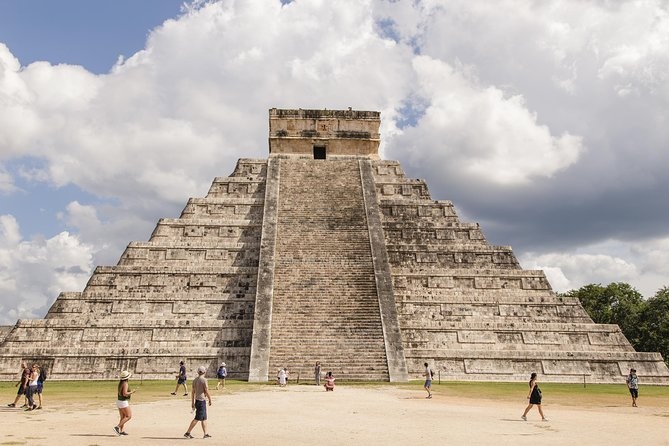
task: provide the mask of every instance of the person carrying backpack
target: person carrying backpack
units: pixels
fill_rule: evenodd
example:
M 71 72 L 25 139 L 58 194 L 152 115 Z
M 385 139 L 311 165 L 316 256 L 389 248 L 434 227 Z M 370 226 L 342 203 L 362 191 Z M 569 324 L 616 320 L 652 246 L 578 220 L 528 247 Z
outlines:
M 217 375 L 218 381 L 216 388 L 218 390 L 225 387 L 225 379 L 227 375 L 227 371 L 225 362 L 222 362 L 217 371 Z

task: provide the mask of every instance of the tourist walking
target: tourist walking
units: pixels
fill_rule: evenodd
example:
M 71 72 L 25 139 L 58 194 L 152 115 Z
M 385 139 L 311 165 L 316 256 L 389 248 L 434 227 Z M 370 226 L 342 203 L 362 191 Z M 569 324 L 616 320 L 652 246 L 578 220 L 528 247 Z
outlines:
M 335 378 L 332 373 L 331 371 L 330 371 L 326 373 L 325 378 L 325 382 L 324 387 L 326 391 L 334 391 L 335 385 Z
M 39 370 L 39 377 L 38 377 L 36 393 L 38 397 L 38 405 L 37 409 L 42 409 L 43 401 L 42 397 L 44 384 L 47 378 L 47 373 L 45 367 L 40 367 Z
M 36 394 L 39 376 L 39 367 L 37 364 L 33 364 L 32 368 L 29 375 L 28 381 L 28 385 L 26 391 L 26 396 L 28 401 L 28 405 L 25 411 L 31 411 L 37 409 L 37 406 L 34 401 L 34 395 Z
M 430 367 L 429 366 L 427 362 L 425 362 L 424 365 L 425 369 L 424 374 L 425 377 L 424 388 L 428 394 L 426 398 L 427 399 L 431 399 L 432 397 L 431 386 L 432 380 L 434 373 Z
M 317 361 L 315 365 L 314 374 L 315 382 L 318 387 L 320 385 L 321 377 L 321 366 L 320 362 Z
M 537 374 L 533 372 L 530 379 L 529 384 L 530 389 L 527 398 L 529 399 L 529 403 L 524 412 L 521 418 L 526 421 L 527 419 L 527 414 L 532 407 L 536 405 L 543 421 L 549 421 L 544 415 L 541 404 L 542 400 L 542 393 L 537 383 Z
M 191 390 L 192 408 L 195 412 L 194 418 L 191 422 L 186 433 L 184 435 L 185 438 L 194 438 L 191 434 L 192 430 L 198 422 L 201 422 L 204 438 L 208 438 L 212 437 L 207 432 L 207 408 L 206 401 L 208 398 L 208 405 L 211 406 L 212 402 L 208 387 L 208 383 L 205 377 L 206 369 L 204 366 L 200 366 L 197 371 L 199 375 L 193 381 Z
M 119 436 L 128 435 L 124 429 L 125 424 L 132 418 L 132 414 L 129 402 L 132 394 L 136 393 L 136 390 L 130 390 L 129 387 L 128 381 L 131 376 L 130 371 L 122 371 L 119 377 L 119 382 L 117 386 L 117 406 L 119 413 L 119 417 L 120 417 L 118 425 L 113 428 L 114 432 Z
M 26 389 L 27 391 L 28 380 L 30 376 L 31 370 L 27 366 L 26 362 L 21 362 L 21 368 L 20 377 L 19 381 L 15 385 L 15 387 L 18 387 L 17 394 L 15 399 L 13 403 L 8 404 L 8 407 L 15 407 L 21 397 L 25 397 Z M 28 406 L 24 403 L 24 407 Z
M 180 364 L 179 371 L 176 376 L 177 382 L 175 389 L 171 394 L 176 395 L 180 385 L 184 390 L 184 396 L 188 396 L 188 392 L 186 384 L 187 378 L 186 369 L 184 361 L 180 361 L 179 366 Z
M 218 390 L 225 387 L 225 380 L 227 376 L 227 370 L 225 362 L 222 362 L 219 367 L 217 371 L 217 375 L 218 381 L 216 388 Z
M 638 379 L 635 368 L 631 368 L 629 374 L 626 379 L 626 381 L 632 400 L 632 407 L 638 407 L 636 402 L 638 397 Z

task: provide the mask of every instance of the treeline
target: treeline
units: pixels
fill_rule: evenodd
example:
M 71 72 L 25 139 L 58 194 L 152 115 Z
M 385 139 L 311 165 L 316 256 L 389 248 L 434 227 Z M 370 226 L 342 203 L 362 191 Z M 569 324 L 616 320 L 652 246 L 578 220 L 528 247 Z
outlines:
M 584 286 L 577 290 L 571 290 L 559 295 L 577 297 L 589 315 L 595 323 L 617 324 L 636 351 L 645 352 L 660 352 L 664 359 L 665 363 L 669 364 L 669 287 L 661 288 L 653 297 L 646 299 L 635 289 L 626 283 L 619 282 L 603 286 L 599 284 L 592 284 Z

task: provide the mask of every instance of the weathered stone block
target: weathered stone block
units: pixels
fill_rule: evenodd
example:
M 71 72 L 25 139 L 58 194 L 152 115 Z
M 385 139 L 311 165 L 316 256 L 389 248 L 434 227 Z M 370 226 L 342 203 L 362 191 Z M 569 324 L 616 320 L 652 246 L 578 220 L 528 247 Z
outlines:
M 435 253 L 419 252 L 415 254 L 416 262 L 421 263 L 434 263 L 438 262 L 438 258 L 437 253 Z
M 501 288 L 501 282 L 499 277 L 475 277 L 475 288 L 482 289 L 497 289 Z
M 545 278 L 537 277 L 526 277 L 521 279 L 522 283 L 522 288 L 525 289 L 535 290 L 540 289 L 550 289 L 547 280 Z
M 453 277 L 443 276 L 430 276 L 426 279 L 428 280 L 427 287 L 432 288 L 454 288 L 454 282 Z
M 543 368 L 543 363 L 538 360 L 510 361 L 502 359 L 464 359 L 465 372 L 469 374 L 490 375 L 514 375 L 518 374 L 527 375 L 529 371 L 536 371 L 539 373 L 544 373 Z
M 457 331 L 458 342 L 463 343 L 467 343 L 492 344 L 496 344 L 498 340 L 496 335 L 494 332 L 484 331 Z

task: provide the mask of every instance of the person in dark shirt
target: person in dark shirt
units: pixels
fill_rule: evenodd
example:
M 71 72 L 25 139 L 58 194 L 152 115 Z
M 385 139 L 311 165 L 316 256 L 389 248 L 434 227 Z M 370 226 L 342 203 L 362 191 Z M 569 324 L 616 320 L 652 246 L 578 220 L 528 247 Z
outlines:
M 21 362 L 21 373 L 19 381 L 15 385 L 18 389 L 16 397 L 13 403 L 8 404 L 9 407 L 15 407 L 21 397 L 21 396 L 25 396 L 28 385 L 28 381 L 31 373 L 31 369 L 27 367 L 26 362 Z M 27 406 L 26 402 L 23 407 Z
M 548 421 L 544 414 L 541 406 L 542 398 L 542 394 L 540 389 L 537 383 L 537 374 L 533 372 L 531 375 L 531 378 L 529 382 L 529 393 L 527 397 L 529 399 L 529 403 L 524 412 L 521 418 L 526 421 L 527 419 L 527 414 L 532 407 L 536 405 L 541 416 L 543 421 Z
M 186 386 L 186 382 L 187 378 L 185 365 L 183 361 L 180 361 L 180 366 L 178 374 L 176 375 L 177 383 L 175 390 L 170 394 L 176 395 L 180 385 L 184 390 L 184 396 L 188 396 L 188 391 Z
M 626 381 L 630 394 L 632 398 L 632 407 L 637 407 L 638 389 L 638 377 L 634 368 L 631 368 L 629 374 L 626 379 Z

